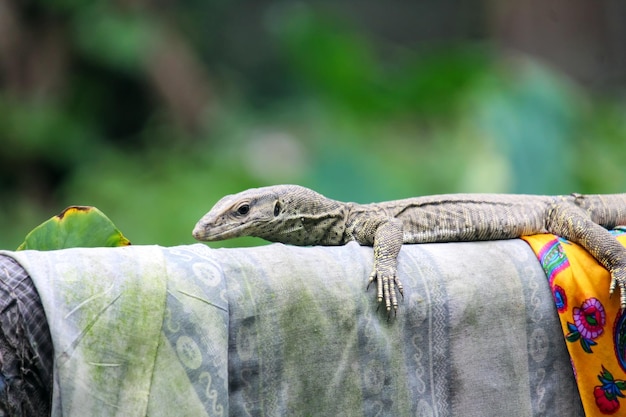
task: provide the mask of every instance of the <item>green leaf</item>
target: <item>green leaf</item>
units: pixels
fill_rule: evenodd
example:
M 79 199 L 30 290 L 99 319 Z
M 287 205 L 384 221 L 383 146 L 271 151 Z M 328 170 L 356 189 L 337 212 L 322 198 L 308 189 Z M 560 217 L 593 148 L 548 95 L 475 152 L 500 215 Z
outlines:
M 586 353 L 593 353 L 592 348 L 590 347 L 598 345 L 596 344 L 598 343 L 590 339 L 587 339 L 581 336 L 580 340 L 581 346 Z
M 602 371 L 599 377 L 601 382 L 604 384 L 608 382 L 614 382 L 614 378 L 610 371 L 608 371 L 603 365 L 602 367 Z
M 110 247 L 130 245 L 130 242 L 102 212 L 95 207 L 85 206 L 70 206 L 57 215 L 38 226 L 29 233 L 17 250 L 51 250 L 75 247 Z
M 581 338 L 579 331 L 574 331 L 572 332 L 567 334 L 566 336 L 566 340 L 570 342 L 574 342 Z

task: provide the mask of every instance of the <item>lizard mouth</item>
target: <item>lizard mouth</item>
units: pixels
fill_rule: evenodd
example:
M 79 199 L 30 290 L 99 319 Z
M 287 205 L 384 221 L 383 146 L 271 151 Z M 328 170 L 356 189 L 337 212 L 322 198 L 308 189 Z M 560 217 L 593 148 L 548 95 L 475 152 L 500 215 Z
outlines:
M 201 241 L 218 241 L 247 235 L 247 233 L 240 232 L 249 226 L 249 224 L 242 224 L 237 226 L 227 225 L 215 225 L 209 226 L 203 225 L 201 221 L 196 224 L 193 230 L 192 234 L 195 239 Z

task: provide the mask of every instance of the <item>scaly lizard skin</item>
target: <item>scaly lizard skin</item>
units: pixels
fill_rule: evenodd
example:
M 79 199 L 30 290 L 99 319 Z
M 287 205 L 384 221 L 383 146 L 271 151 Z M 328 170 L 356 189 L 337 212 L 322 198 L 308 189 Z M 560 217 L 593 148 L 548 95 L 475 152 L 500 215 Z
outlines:
M 397 291 L 403 294 L 403 285 L 396 275 L 398 254 L 403 244 L 418 243 L 507 239 L 539 233 L 552 233 L 581 245 L 611 273 L 610 294 L 619 286 L 621 308 L 626 309 L 626 249 L 605 229 L 626 224 L 626 194 L 550 196 L 500 194 L 455 194 L 419 197 L 387 202 L 367 204 L 347 203 L 329 199 L 307 188 L 294 185 L 279 185 L 248 190 L 222 198 L 195 226 L 192 236 L 201 241 L 214 241 L 243 236 L 256 236 L 270 241 L 302 246 L 315 245 L 342 245 L 354 240 L 361 245 L 374 246 L 374 267 L 367 284 L 377 281 L 377 302 L 384 301 L 387 311 L 398 310 Z

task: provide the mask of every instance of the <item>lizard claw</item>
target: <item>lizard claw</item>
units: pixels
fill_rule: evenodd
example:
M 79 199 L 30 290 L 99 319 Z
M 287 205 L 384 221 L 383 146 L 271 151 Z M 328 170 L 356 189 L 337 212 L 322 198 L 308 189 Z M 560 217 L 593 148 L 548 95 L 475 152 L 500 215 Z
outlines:
M 390 317 L 392 309 L 395 314 L 398 308 L 397 291 L 404 299 L 403 290 L 403 286 L 401 282 L 394 273 L 392 274 L 388 274 L 380 273 L 376 268 L 374 271 L 370 274 L 366 290 L 369 289 L 370 284 L 375 281 L 377 285 L 377 300 L 378 306 L 377 310 L 384 301 L 386 309 Z
M 397 289 L 400 294 L 402 298 L 403 301 L 404 299 L 404 297 L 403 286 L 400 280 L 396 277 L 394 277 L 394 279 Z
M 376 281 L 377 287 L 377 302 L 380 306 L 380 304 L 383 300 L 383 294 L 384 294 L 382 281 L 383 280 L 377 279 L 378 274 L 375 268 L 374 270 L 370 275 L 368 281 L 367 287 L 366 288 L 366 292 L 369 288 L 370 284 L 372 284 L 372 282 Z
M 616 288 L 619 288 L 620 296 L 620 306 L 622 311 L 626 311 L 626 268 L 618 268 L 611 273 L 611 281 L 609 290 L 609 294 L 612 296 Z

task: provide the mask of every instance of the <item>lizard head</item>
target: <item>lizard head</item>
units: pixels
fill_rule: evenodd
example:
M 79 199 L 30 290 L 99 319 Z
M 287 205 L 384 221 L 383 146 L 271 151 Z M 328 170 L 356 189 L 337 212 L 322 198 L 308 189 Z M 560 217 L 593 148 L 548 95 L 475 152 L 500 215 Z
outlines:
M 327 238 L 325 224 L 335 223 L 342 216 L 337 211 L 341 209 L 341 203 L 326 198 L 310 189 L 295 185 L 277 185 L 248 190 L 224 197 L 215 204 L 213 208 L 198 221 L 193 231 L 194 238 L 203 241 L 215 241 L 244 236 L 253 236 L 276 242 L 299 245 L 309 245 L 318 244 Z

